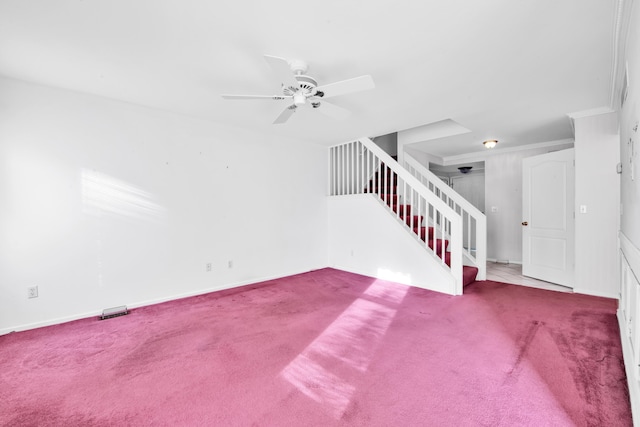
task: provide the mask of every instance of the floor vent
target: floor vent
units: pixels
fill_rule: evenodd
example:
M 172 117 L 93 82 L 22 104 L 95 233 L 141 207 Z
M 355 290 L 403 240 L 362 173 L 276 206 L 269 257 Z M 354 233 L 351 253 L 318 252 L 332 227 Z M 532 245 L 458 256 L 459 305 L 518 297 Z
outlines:
M 117 306 L 119 307 L 108 308 L 103 310 L 101 317 L 100 315 L 100 320 L 103 320 L 115 317 L 123 316 L 129 314 L 129 312 L 126 306 Z

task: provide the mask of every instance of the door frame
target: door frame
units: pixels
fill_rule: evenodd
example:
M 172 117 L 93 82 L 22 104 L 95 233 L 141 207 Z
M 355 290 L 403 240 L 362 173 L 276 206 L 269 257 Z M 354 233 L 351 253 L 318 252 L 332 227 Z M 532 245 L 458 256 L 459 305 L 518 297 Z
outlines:
M 522 275 L 572 288 L 575 281 L 575 214 L 574 210 L 575 190 L 575 149 L 562 150 L 524 158 L 522 168 L 523 183 L 522 190 Z M 545 198 L 547 188 L 559 191 L 546 199 Z

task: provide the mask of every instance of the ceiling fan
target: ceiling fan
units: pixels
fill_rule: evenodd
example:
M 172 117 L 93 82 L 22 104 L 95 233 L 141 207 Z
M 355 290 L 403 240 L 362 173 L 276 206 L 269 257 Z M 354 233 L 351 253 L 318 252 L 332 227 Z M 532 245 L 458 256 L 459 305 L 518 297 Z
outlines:
M 299 60 L 290 60 L 265 54 L 265 59 L 281 80 L 282 88 L 282 94 L 274 95 L 222 95 L 224 99 L 241 100 L 263 100 L 290 101 L 273 123 L 278 124 L 285 123 L 296 111 L 300 107 L 308 105 L 335 119 L 346 119 L 351 114 L 349 110 L 326 101 L 329 98 L 375 88 L 374 81 L 370 75 L 366 75 L 319 86 L 314 78 L 305 74 L 308 68 L 307 62 Z

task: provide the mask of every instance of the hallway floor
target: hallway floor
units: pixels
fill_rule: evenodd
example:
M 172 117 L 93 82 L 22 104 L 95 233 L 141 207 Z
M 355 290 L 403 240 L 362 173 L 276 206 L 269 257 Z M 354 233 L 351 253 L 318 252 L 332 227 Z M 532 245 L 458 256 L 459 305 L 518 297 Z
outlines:
M 522 275 L 522 265 L 518 264 L 510 264 L 491 262 L 487 261 L 487 280 L 515 284 L 537 288 L 562 292 L 572 292 L 571 288 L 527 277 Z

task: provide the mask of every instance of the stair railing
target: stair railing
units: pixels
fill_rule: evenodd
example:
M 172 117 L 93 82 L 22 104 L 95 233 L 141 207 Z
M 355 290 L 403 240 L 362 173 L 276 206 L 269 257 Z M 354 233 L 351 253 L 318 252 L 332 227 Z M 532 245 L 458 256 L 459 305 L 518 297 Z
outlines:
M 383 150 L 368 138 L 362 138 L 355 141 L 329 147 L 329 195 L 334 196 L 361 194 L 369 193 L 375 196 L 404 226 L 440 263 L 453 277 L 455 285 L 454 295 L 462 295 L 462 220 L 458 214 Z M 429 227 L 423 227 L 421 218 L 432 225 L 433 236 L 429 232 Z M 449 253 L 445 240 L 449 241 Z
M 478 268 L 477 280 L 486 280 L 486 237 L 487 233 L 486 216 L 478 209 L 419 162 L 405 152 L 403 153 L 404 159 L 404 167 L 426 187 L 449 206 L 461 217 L 463 228 L 463 253 L 465 260 L 471 263 Z

